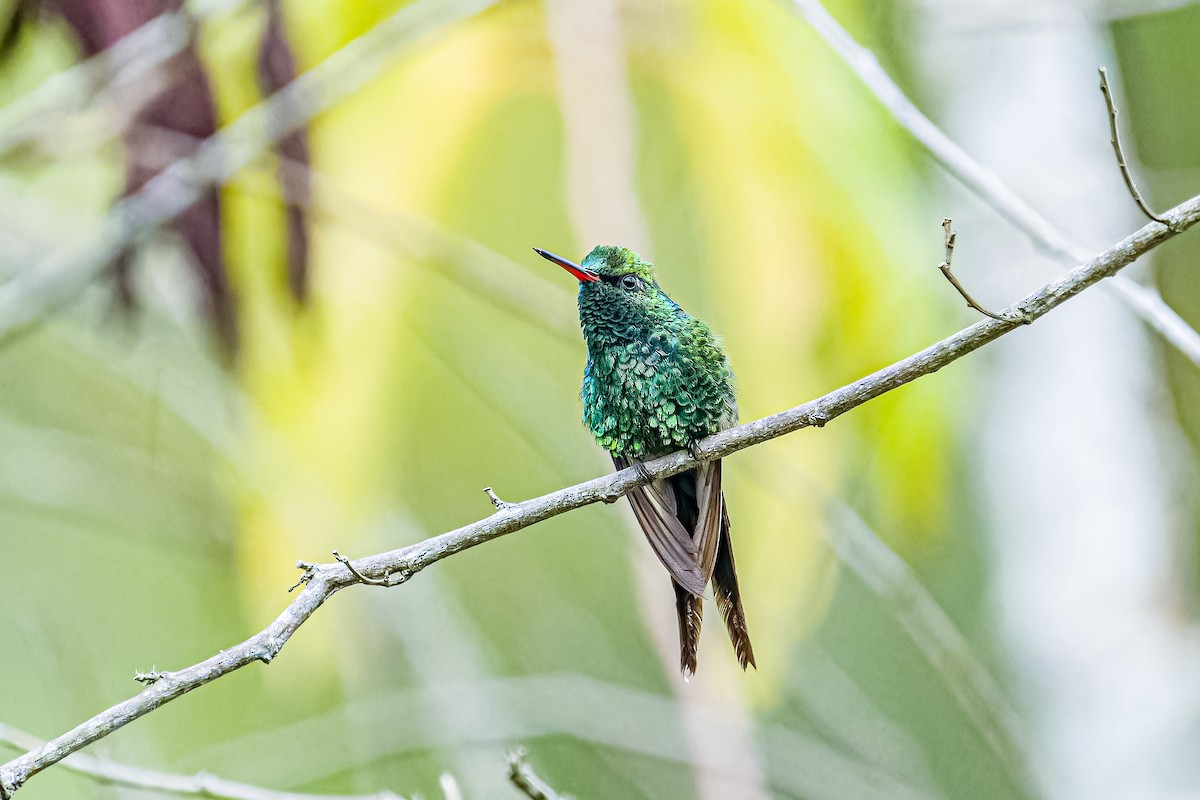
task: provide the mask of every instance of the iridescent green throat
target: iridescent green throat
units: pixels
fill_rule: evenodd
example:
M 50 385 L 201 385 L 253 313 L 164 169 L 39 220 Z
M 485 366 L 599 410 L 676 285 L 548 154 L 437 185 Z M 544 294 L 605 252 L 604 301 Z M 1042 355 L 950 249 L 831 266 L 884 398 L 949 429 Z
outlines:
M 601 246 L 592 250 L 581 265 L 596 272 L 600 280 L 581 282 L 578 299 L 581 325 L 589 353 L 581 391 L 584 421 L 600 445 L 617 455 L 641 459 L 669 453 L 737 422 L 734 377 L 719 340 L 701 320 L 690 316 L 659 287 L 653 265 L 625 247 Z

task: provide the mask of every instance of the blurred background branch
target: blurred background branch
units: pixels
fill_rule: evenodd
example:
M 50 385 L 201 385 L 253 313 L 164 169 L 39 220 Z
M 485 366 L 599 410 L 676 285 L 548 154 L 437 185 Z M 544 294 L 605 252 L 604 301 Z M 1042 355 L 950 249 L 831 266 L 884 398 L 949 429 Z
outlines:
M 491 5 L 491 0 L 418 0 L 376 26 L 198 145 L 193 156 L 176 161 L 112 207 L 100 222 L 95 237 L 58 248 L 39 263 L 0 286 L 0 346 L 76 298 L 124 250 L 184 212 L 214 186 L 223 184 L 261 155 L 263 150 L 306 125 L 309 121 L 370 81 L 410 42 L 433 28 L 475 13 Z
M 64 769 L 80 774 L 100 783 L 180 796 L 194 796 L 227 800 L 404 800 L 399 796 L 389 791 L 365 795 L 338 795 L 283 792 L 227 780 L 205 773 L 190 775 L 175 774 L 107 761 L 84 754 L 76 753 L 64 759 L 61 763 Z M 44 742 L 29 734 L 0 722 L 0 743 L 22 750 L 29 750 L 44 746 Z
M 74 66 L 56 72 L 36 87 L 0 108 L 0 158 L 20 146 L 43 144 L 58 134 L 67 114 L 86 110 L 97 101 L 97 94 L 114 93 L 141 82 L 169 82 L 178 79 L 180 73 L 163 69 L 164 65 L 192 45 L 197 25 L 207 18 L 237 11 L 247 4 L 245 0 L 203 0 L 156 16 L 101 50 L 87 57 Z
M 915 642 L 1028 797 L 1042 796 L 1033 769 L 1028 737 L 1018 716 L 988 671 L 975 657 L 969 643 L 911 570 L 865 523 L 850 506 L 834 502 L 829 507 L 835 523 L 830 527 L 829 539 L 840 560 L 856 573 L 870 589 L 887 602 Z
M 1077 264 L 1087 257 L 1088 249 L 1066 237 L 1053 224 L 1013 191 L 993 172 L 974 159 L 919 110 L 884 70 L 873 53 L 856 42 L 818 0 L 792 0 L 793 5 L 891 114 L 930 154 L 948 172 L 1033 242 L 1039 250 L 1063 265 Z M 1109 284 L 1112 290 L 1141 318 L 1200 368 L 1200 334 L 1167 305 L 1154 288 L 1137 284 L 1121 275 Z

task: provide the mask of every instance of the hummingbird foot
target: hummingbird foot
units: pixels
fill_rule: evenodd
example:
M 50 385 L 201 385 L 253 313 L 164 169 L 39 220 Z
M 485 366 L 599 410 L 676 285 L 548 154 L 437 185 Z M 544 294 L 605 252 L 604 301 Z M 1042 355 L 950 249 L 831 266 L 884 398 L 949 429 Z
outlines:
M 643 462 L 639 461 L 635 461 L 632 465 L 641 480 L 648 484 L 653 482 L 654 478 L 650 473 Z
M 689 440 L 686 447 L 687 450 L 693 459 L 699 460 L 703 460 L 703 452 L 698 441 L 696 440 Z

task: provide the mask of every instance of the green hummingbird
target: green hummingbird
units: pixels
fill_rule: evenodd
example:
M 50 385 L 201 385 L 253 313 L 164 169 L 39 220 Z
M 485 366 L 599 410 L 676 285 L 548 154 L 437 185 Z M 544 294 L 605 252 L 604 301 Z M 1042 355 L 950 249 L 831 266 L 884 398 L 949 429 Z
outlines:
M 685 448 L 693 452 L 698 440 L 737 423 L 734 377 L 719 340 L 704 322 L 689 315 L 659 287 L 653 264 L 623 246 L 597 246 L 578 264 L 536 247 L 535 252 L 571 273 L 579 282 L 578 309 L 588 353 L 581 390 L 584 423 L 620 469 Z M 695 673 L 705 587 L 710 583 L 742 669 L 755 664 L 739 589 L 722 486 L 722 462 L 718 459 L 671 477 L 632 489 L 628 494 L 636 518 L 655 553 L 670 574 L 676 598 L 682 669 L 685 678 Z

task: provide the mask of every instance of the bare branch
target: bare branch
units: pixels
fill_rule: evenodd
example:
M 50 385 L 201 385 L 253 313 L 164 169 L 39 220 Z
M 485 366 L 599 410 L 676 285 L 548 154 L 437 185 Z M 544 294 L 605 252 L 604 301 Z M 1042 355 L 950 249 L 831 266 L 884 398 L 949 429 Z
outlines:
M 902 126 L 913 136 L 946 171 L 1027 237 L 1045 254 L 1065 265 L 1080 263 L 1088 257 L 1090 250 L 1067 238 L 1053 224 L 1017 195 L 992 172 L 974 159 L 921 112 L 882 68 L 872 52 L 855 41 L 817 0 L 791 0 L 797 10 Z M 1109 285 L 1135 313 L 1200 368 L 1200 334 L 1167 305 L 1156 290 L 1118 275 Z
M 271 625 L 253 637 L 198 664 L 169 673 L 133 697 L 102 712 L 46 744 L 0 767 L 0 795 L 14 793 L 29 777 L 180 696 L 257 660 L 269 664 L 296 630 L 335 592 L 360 582 L 344 563 L 307 566 L 305 588 Z M 696 466 L 701 462 L 684 450 L 643 463 L 642 475 L 633 467 L 526 501 L 510 504 L 484 519 L 413 545 L 357 560 L 359 574 L 396 586 L 426 567 L 459 552 L 586 505 L 612 501 L 649 479 L 665 478 Z M 704 459 L 723 458 L 741 450 L 807 427 L 820 427 L 847 412 L 890 391 L 940 369 L 1021 326 L 1016 322 L 989 319 L 980 321 L 919 352 L 833 392 L 790 409 L 707 437 L 701 442 Z M 1142 255 L 1200 221 L 1200 195 L 1165 213 L 1170 225 L 1150 223 L 1056 281 L 1046 285 L 1003 311 L 1007 318 L 1026 316 L 1033 321 L 1136 260 Z
M 569 796 L 561 795 L 542 780 L 526 762 L 527 751 L 523 748 L 519 747 L 508 754 L 507 759 L 509 769 L 507 775 L 514 786 L 532 800 L 570 800 Z
M 1143 198 L 1135 183 L 1125 159 L 1118 129 L 1118 114 L 1109 85 L 1105 67 L 1099 67 L 1100 89 L 1103 95 L 1108 111 L 1110 128 L 1110 141 L 1123 179 L 1130 193 L 1138 206 L 1149 219 L 1163 224 L 1167 224 L 1165 219 L 1153 212 Z
M 278 791 L 226 780 L 207 773 L 188 775 L 164 772 L 111 762 L 83 754 L 74 754 L 61 761 L 64 768 L 102 783 L 185 796 L 194 796 L 227 800 L 404 800 L 399 796 L 389 791 L 366 795 L 317 795 Z M 30 734 L 0 722 L 0 742 L 25 751 L 41 746 L 45 743 Z
M 296 130 L 376 77 L 397 53 L 421 35 L 441 25 L 472 15 L 494 4 L 495 0 L 416 0 L 369 30 L 309 71 L 205 140 L 191 157 L 177 161 L 134 193 L 119 201 L 101 220 L 98 233 L 86 241 L 78 241 L 57 249 L 39 264 L 26 270 L 0 288 L 0 344 L 5 343 L 76 298 L 120 252 L 187 210 L 213 184 L 223 184 L 259 157 L 267 147 Z
M 965 301 L 969 307 L 995 320 L 1009 322 L 1017 322 L 1028 325 L 1031 320 L 1023 317 L 1011 320 L 988 310 L 972 298 L 953 273 L 951 268 L 953 252 L 956 242 L 956 233 L 952 231 L 952 220 L 946 217 L 941 224 L 944 230 L 945 252 L 945 260 L 940 263 L 938 268 Z

